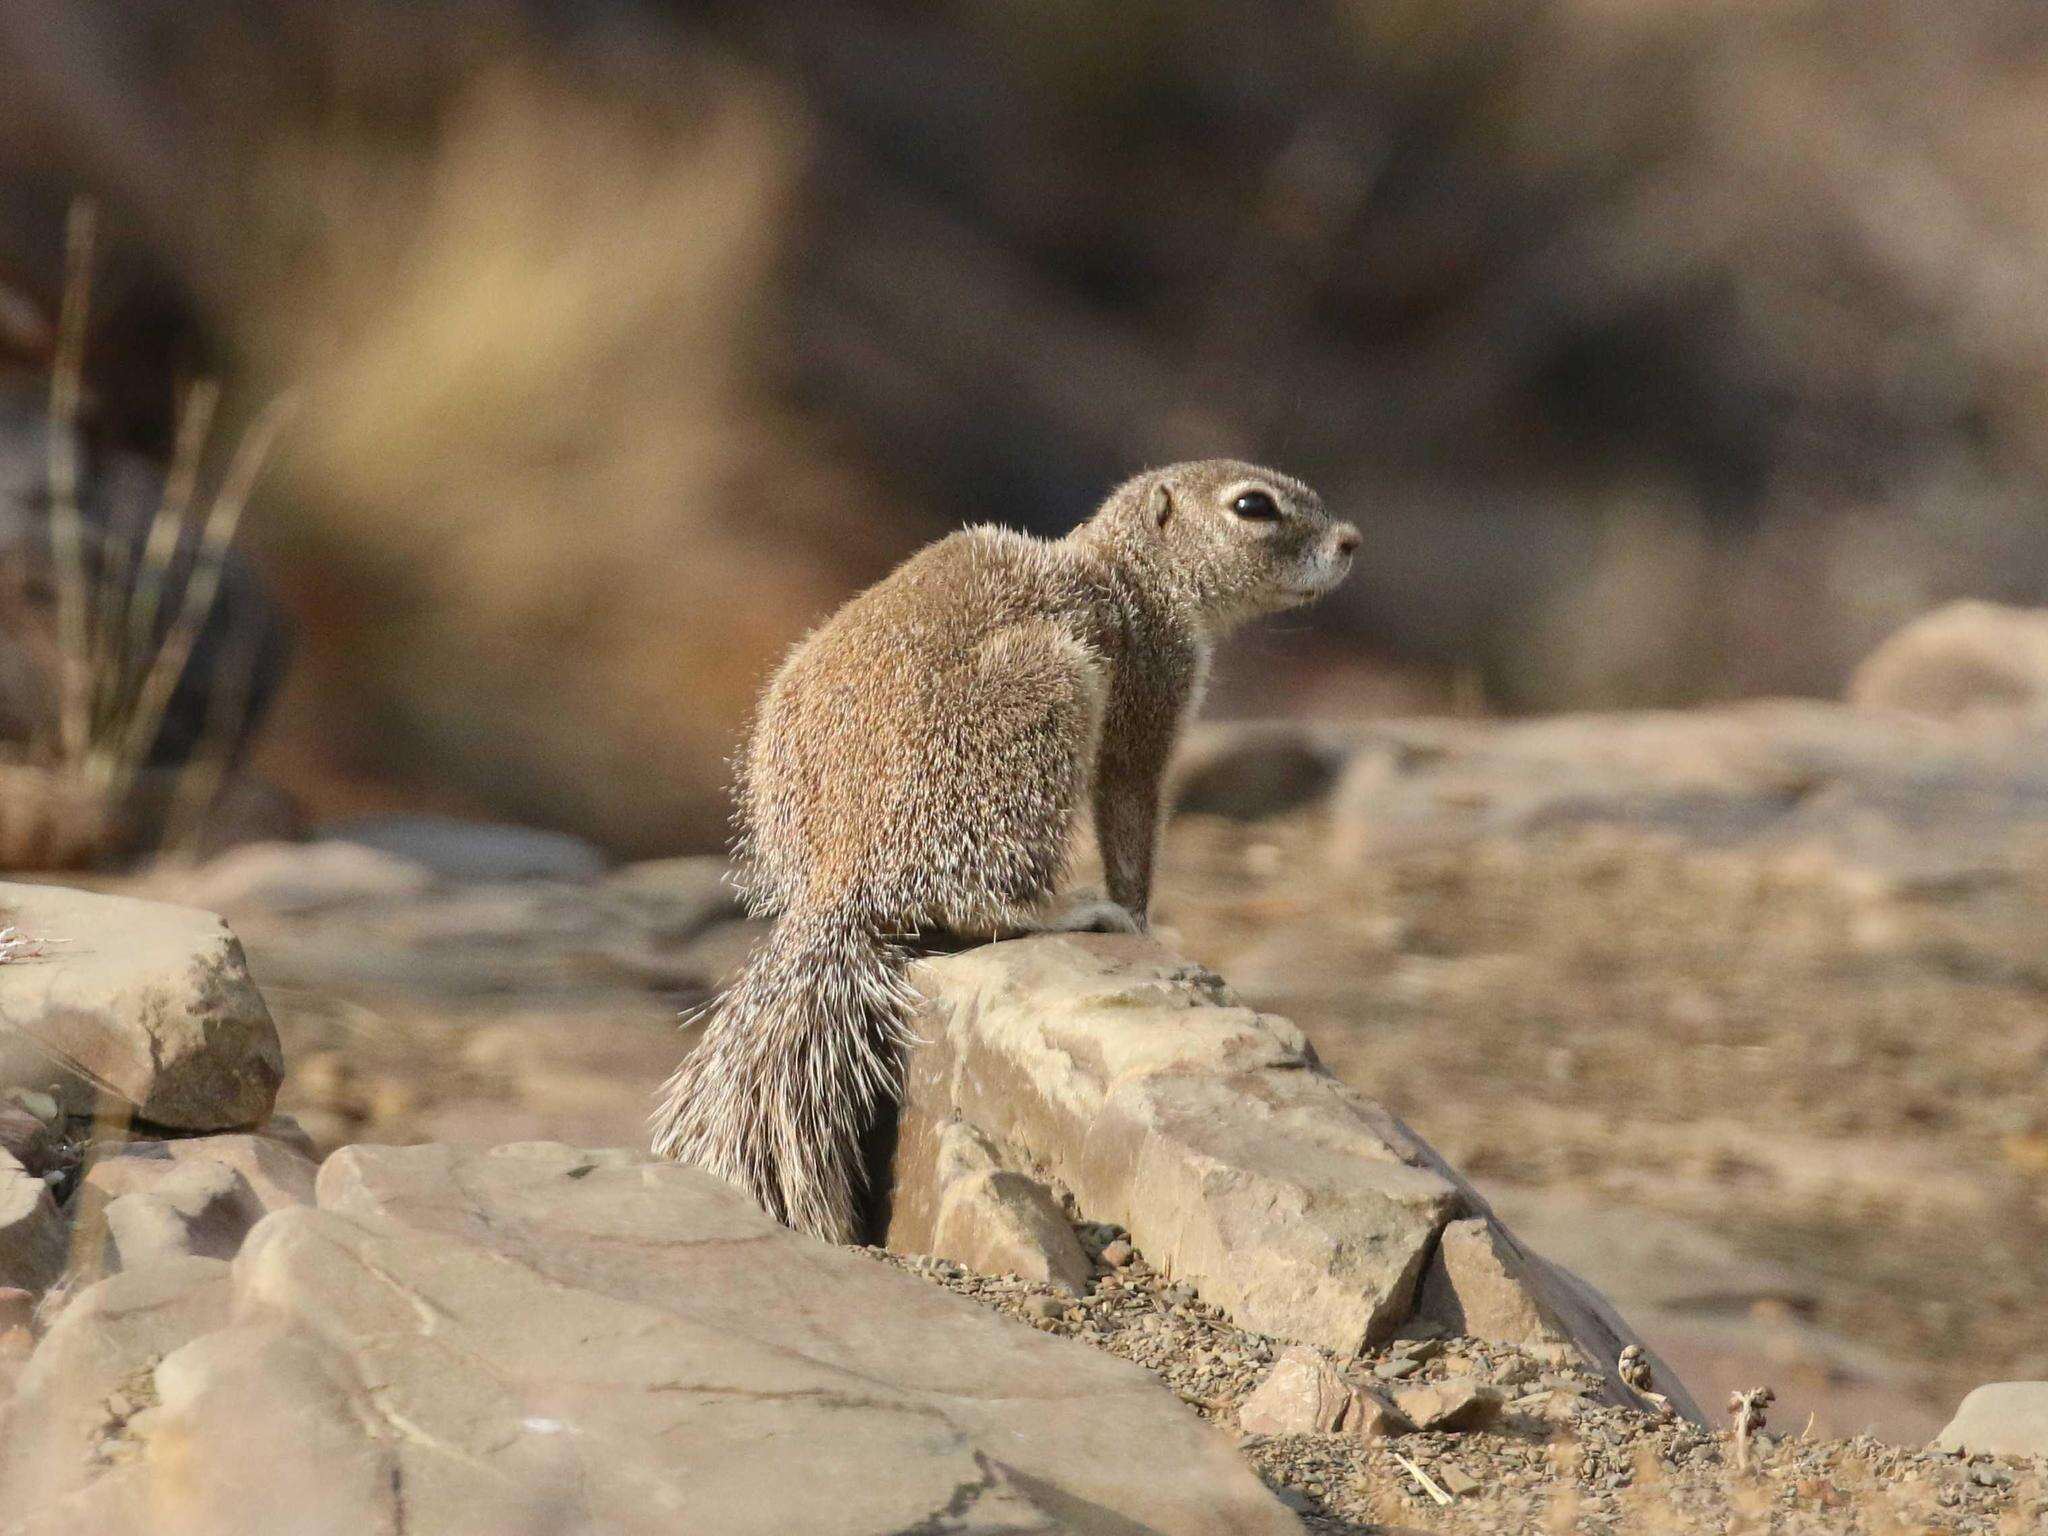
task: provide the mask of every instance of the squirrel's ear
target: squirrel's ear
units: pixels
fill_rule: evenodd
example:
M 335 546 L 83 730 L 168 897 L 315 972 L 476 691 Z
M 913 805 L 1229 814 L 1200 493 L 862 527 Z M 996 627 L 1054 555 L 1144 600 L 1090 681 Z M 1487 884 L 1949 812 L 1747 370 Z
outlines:
M 1166 483 L 1162 480 L 1155 485 L 1148 498 L 1148 507 L 1151 518 L 1157 528 L 1163 529 L 1171 518 L 1173 511 L 1173 502 Z

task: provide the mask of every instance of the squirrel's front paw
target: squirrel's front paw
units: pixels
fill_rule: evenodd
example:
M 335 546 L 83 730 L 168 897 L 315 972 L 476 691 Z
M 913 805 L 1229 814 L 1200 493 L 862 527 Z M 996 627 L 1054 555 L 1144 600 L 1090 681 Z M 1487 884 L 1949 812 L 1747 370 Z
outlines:
M 1146 929 L 1145 922 L 1120 904 L 1105 898 L 1079 899 L 1047 917 L 1034 928 L 1039 932 L 1087 932 L 1109 934 L 1142 934 Z

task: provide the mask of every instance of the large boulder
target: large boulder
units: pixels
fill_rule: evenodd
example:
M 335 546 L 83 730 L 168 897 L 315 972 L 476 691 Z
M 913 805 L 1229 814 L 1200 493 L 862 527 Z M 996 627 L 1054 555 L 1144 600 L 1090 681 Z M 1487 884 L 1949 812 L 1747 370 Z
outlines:
M 693 1170 L 631 1154 L 527 1143 L 479 1153 L 442 1146 L 344 1148 L 322 1168 L 316 1208 L 287 1208 L 261 1222 L 232 1266 L 232 1320 L 170 1350 L 134 1395 L 146 1408 L 106 1427 L 61 1500 L 43 1503 L 27 1530 L 204 1531 L 213 1536 L 404 1529 L 418 1536 L 526 1532 L 867 1534 L 880 1531 L 1291 1534 L 1298 1526 L 1225 1441 L 1140 1369 L 986 1311 L 863 1255 L 783 1230 L 727 1185 Z
M 1405 1125 L 1328 1074 L 1292 1023 L 1239 1006 L 1220 979 L 1142 937 L 1045 934 L 922 961 L 911 975 L 923 999 L 890 1166 L 886 1242 L 900 1251 L 931 1252 L 940 1236 L 956 1122 L 969 1123 L 1013 1164 L 1057 1185 L 1087 1218 L 1124 1227 L 1152 1264 L 1195 1288 L 1241 1327 L 1348 1355 L 1386 1339 L 1416 1315 L 1426 1274 L 1439 1321 L 1491 1330 L 1510 1341 L 1562 1338 L 1604 1373 L 1613 1399 L 1645 1407 L 1615 1368 L 1622 1347 L 1641 1343 L 1591 1288 L 1521 1245 L 1468 1183 Z M 1698 1408 L 1674 1389 L 1677 1411 L 1698 1420 Z
M 2048 1458 L 2048 1381 L 2012 1381 L 1983 1384 L 1968 1394 L 1949 1423 L 1940 1432 L 1935 1443 L 1941 1449 L 1964 1454 Z
M 1459 1210 L 1455 1187 L 1394 1154 L 1333 1077 L 1315 1071 L 1307 1042 L 1291 1024 L 1235 1005 L 1220 980 L 1140 937 L 1048 936 L 988 946 L 922 964 L 913 976 L 929 1003 L 913 1028 L 930 1043 L 912 1053 L 897 1151 L 889 1243 L 925 1251 L 937 1218 L 933 1141 L 955 1115 L 1019 1150 L 1069 1191 L 1088 1218 L 1121 1225 L 1154 1263 L 1193 1283 L 1245 1327 L 1350 1352 L 1387 1336 L 1407 1315 L 1438 1230 Z
M 57 887 L 0 882 L 0 922 L 43 944 L 43 955 L 0 965 L 0 1085 L 52 1089 L 72 1115 L 119 1114 L 177 1130 L 208 1131 L 254 1126 L 269 1114 L 283 1073 L 280 1047 L 273 1021 L 248 972 L 240 944 L 219 917 L 201 910 Z

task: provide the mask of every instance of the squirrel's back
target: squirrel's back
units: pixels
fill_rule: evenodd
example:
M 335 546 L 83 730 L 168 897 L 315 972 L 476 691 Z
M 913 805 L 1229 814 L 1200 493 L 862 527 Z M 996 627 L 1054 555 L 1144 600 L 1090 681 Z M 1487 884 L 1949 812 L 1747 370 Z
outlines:
M 1110 578 L 1084 551 L 997 528 L 970 528 L 928 545 L 798 643 L 765 690 L 739 769 L 740 867 L 746 893 L 764 913 L 837 896 L 857 899 L 885 925 L 940 921 L 958 914 L 910 909 L 973 897 L 936 888 L 944 872 L 933 858 L 952 830 L 976 826 L 970 802 L 1002 794 L 998 775 L 1031 770 L 1005 750 L 1036 730 L 1056 749 L 1062 714 L 1100 706 L 1073 691 L 1094 687 Z

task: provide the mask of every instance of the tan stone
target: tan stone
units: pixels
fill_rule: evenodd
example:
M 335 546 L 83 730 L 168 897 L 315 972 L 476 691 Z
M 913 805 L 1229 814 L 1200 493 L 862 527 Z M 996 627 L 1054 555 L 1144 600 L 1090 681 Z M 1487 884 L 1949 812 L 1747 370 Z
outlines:
M 1247 1433 L 1279 1435 L 1334 1431 L 1346 1418 L 1352 1391 L 1317 1349 L 1296 1345 L 1282 1352 L 1265 1378 L 1239 1407 L 1239 1426 Z
M 353 903 L 402 902 L 425 895 L 434 885 L 433 872 L 420 863 L 391 853 L 340 840 L 307 843 L 259 842 L 233 848 L 199 868 L 165 875 L 161 885 L 181 900 L 239 915 L 259 912 L 308 913 Z
M 317 1165 L 293 1144 L 263 1132 L 118 1143 L 96 1147 L 87 1162 L 81 1185 L 81 1199 L 95 1195 L 108 1199 L 135 1192 L 148 1192 L 171 1170 L 195 1162 L 215 1163 L 236 1171 L 245 1180 L 253 1203 L 250 1221 L 288 1205 L 312 1203 Z
M 73 1260 L 89 1275 L 125 1269 L 157 1258 L 182 1253 L 218 1258 L 232 1258 L 249 1229 L 270 1211 L 313 1201 L 316 1164 L 285 1143 L 262 1134 L 231 1135 L 101 1144 L 87 1162 L 73 1209 Z
M 503 1531 L 509 1536 L 578 1527 L 547 1521 L 550 1500 L 560 1500 L 574 1479 L 566 1444 L 547 1481 L 477 1475 L 460 1481 L 461 1507 L 447 1505 L 445 1484 L 405 1485 L 413 1462 L 460 1455 L 452 1444 L 409 1447 L 361 1380 L 352 1375 L 347 1355 L 327 1348 L 309 1334 L 259 1323 L 204 1335 L 164 1358 L 154 1374 L 161 1405 L 138 1430 L 143 1478 L 165 1523 L 140 1528 L 173 1536 L 228 1536 L 232 1533 L 292 1532 L 292 1536 L 357 1536 L 364 1532 L 401 1531 L 440 1536 L 444 1533 Z
M 691 1530 L 831 1536 L 943 1527 L 970 1536 L 1017 1530 L 1153 1531 L 1165 1536 L 1281 1536 L 1297 1526 L 1225 1442 L 1137 1368 L 1005 1319 L 850 1250 L 823 1245 L 780 1228 L 719 1180 L 635 1155 L 530 1143 L 480 1154 L 441 1146 L 343 1148 L 321 1170 L 318 1209 L 291 1207 L 261 1222 L 234 1263 L 234 1322 L 167 1355 L 153 1373 L 160 1404 L 129 1424 L 105 1509 L 157 1511 L 149 1532 L 218 1536 L 406 1530 L 418 1536 L 595 1531 L 622 1536 Z M 95 1529 L 129 1534 L 110 1514 Z
M 1418 1316 L 1441 1324 L 1448 1332 L 1507 1344 L 1524 1345 L 1561 1341 L 1563 1331 L 1546 1315 L 1520 1258 L 1487 1217 L 1472 1217 L 1449 1223 L 1440 1237 L 1438 1252 L 1423 1283 L 1417 1307 Z
M 1391 1395 L 1394 1406 L 1418 1429 L 1425 1432 L 1467 1431 L 1486 1427 L 1498 1418 L 1504 1402 L 1503 1394 L 1495 1387 L 1471 1377 L 1451 1377 L 1438 1382 L 1393 1388 Z
M 895 1144 L 888 1244 L 899 1251 L 928 1252 L 939 1209 L 938 1144 L 950 1123 L 966 1119 L 1071 1197 L 1084 1217 L 1123 1226 L 1150 1262 L 1196 1288 L 1241 1326 L 1347 1357 L 1389 1335 L 1412 1315 L 1423 1267 L 1448 1223 L 1475 1217 L 1489 1237 L 1495 1262 L 1578 1353 L 1604 1371 L 1613 1401 L 1644 1406 L 1614 1372 L 1620 1348 L 1640 1341 L 1584 1282 L 1527 1250 L 1496 1220 L 1479 1194 L 1400 1120 L 1330 1077 L 1290 1022 L 1240 1007 L 1220 979 L 1140 937 L 1045 934 L 921 962 L 911 976 L 923 996 Z M 1660 1362 L 1657 1379 L 1673 1385 L 1673 1407 L 1697 1423 L 1705 1420 Z
M 958 1120 L 942 1131 L 939 1147 L 939 1206 L 934 1228 L 932 1252 L 982 1274 L 1008 1274 L 1055 1285 L 1077 1296 L 1087 1288 L 1093 1269 L 1055 1197 L 1042 1183 L 1003 1165 L 985 1134 Z
M 193 1162 L 178 1166 L 151 1190 L 118 1197 L 104 1207 L 105 1247 L 101 1260 L 109 1271 L 127 1271 L 179 1257 L 232 1258 L 251 1225 L 244 1214 L 252 1203 L 246 1182 L 233 1170 L 217 1163 Z
M 1342 753 L 1320 739 L 1312 727 L 1294 722 L 1248 722 L 1227 729 L 1198 731 L 1183 745 L 1174 769 L 1172 796 L 1176 809 L 1189 813 L 1217 815 L 1240 821 L 1252 821 L 1280 814 L 1318 799 L 1332 787 Z
M 56 1086 L 66 1110 L 74 1115 L 112 1110 L 175 1129 L 220 1130 L 252 1125 L 268 1115 L 283 1072 L 274 1023 L 247 971 L 240 945 L 218 917 L 195 909 L 53 887 L 0 883 L 0 919 L 49 944 L 48 957 L 0 967 L 0 1085 Z
M 1342 1425 L 1345 1431 L 1362 1440 L 1393 1438 L 1413 1432 L 1417 1428 L 1412 1419 L 1376 1389 L 1354 1382 L 1350 1386 L 1350 1397 Z
M 1934 1442 L 1940 1449 L 1967 1454 L 2048 1458 L 2048 1381 L 2014 1381 L 1983 1384 L 1969 1393 Z
M 1457 1193 L 1439 1174 L 1405 1163 L 1364 1115 L 1364 1101 L 1317 1068 L 1301 1034 L 1291 1023 L 1237 1006 L 1220 980 L 1140 937 L 1050 934 L 923 962 L 912 977 L 929 1001 L 914 1026 L 926 1043 L 912 1053 L 895 1163 L 898 1176 L 889 1245 L 925 1252 L 937 1212 L 929 1175 L 937 1136 L 954 1117 L 970 1120 L 1061 1184 L 1089 1218 L 1123 1226 L 1147 1258 L 1228 1311 L 1243 1326 L 1347 1354 L 1389 1333 L 1407 1313 L 1436 1229 L 1456 1211 Z

